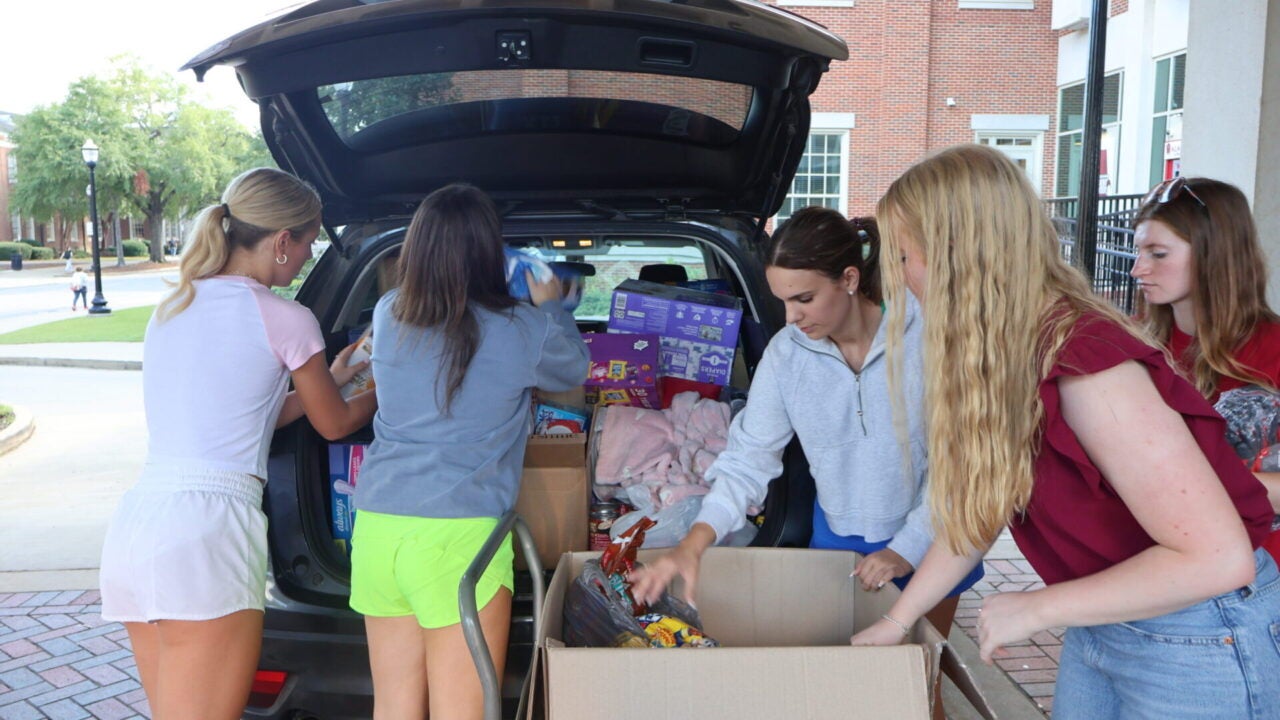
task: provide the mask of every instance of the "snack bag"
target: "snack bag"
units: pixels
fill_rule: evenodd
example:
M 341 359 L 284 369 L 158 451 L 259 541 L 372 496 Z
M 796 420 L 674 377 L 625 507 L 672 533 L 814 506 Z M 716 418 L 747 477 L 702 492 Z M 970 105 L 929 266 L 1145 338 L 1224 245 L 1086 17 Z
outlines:
M 625 577 L 634 566 L 636 553 L 643 541 L 645 531 L 655 523 L 650 518 L 643 518 L 613 541 L 598 560 L 589 560 L 567 591 L 563 615 L 565 643 L 571 647 L 717 647 L 718 643 L 699 631 L 700 620 L 695 609 L 666 592 L 651 609 L 635 602 Z
M 350 381 L 340 389 L 341 396 L 346 399 L 366 391 L 374 389 L 375 385 L 371 366 L 355 374 Z M 356 348 L 352 353 L 348 361 L 348 367 L 370 360 L 372 352 L 372 341 L 371 336 L 372 330 L 370 326 L 358 339 Z

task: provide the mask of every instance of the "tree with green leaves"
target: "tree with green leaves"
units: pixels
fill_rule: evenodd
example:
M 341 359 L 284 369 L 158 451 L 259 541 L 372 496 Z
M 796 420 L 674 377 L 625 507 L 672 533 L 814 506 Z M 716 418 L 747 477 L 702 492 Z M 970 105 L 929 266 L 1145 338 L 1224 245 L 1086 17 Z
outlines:
M 79 150 L 87 137 L 102 148 L 96 172 L 99 215 L 143 215 L 145 236 L 150 240 L 150 260 L 163 261 L 161 223 L 164 218 L 174 219 L 216 201 L 222 188 L 237 174 L 252 167 L 273 164 L 261 138 L 238 123 L 230 110 L 208 108 L 190 100 L 187 89 L 171 76 L 143 69 L 133 57 L 116 58 L 105 74 L 77 79 L 62 102 L 43 107 L 17 120 L 14 136 L 16 160 L 22 168 L 15 191 L 14 207 L 42 223 L 58 217 L 81 218 L 88 214 L 84 189 L 89 177 Z

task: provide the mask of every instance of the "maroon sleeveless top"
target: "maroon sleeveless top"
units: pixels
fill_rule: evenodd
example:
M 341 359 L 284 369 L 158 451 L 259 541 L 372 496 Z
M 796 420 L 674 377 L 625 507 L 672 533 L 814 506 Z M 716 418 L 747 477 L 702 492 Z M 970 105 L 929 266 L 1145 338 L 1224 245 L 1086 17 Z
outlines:
M 1076 323 L 1048 375 L 1042 380 L 1038 391 L 1044 407 L 1043 438 L 1034 466 L 1034 484 L 1028 508 L 1010 523 L 1012 535 L 1029 562 L 1048 585 L 1097 573 L 1125 560 L 1155 544 L 1092 462 L 1061 414 L 1058 377 L 1094 374 L 1132 359 L 1145 367 L 1165 403 L 1180 413 L 1237 508 L 1255 549 L 1268 534 L 1273 514 L 1263 485 L 1245 468 L 1225 439 L 1225 423 L 1193 386 L 1170 368 L 1162 352 L 1136 339 L 1116 323 L 1097 315 L 1087 313 Z

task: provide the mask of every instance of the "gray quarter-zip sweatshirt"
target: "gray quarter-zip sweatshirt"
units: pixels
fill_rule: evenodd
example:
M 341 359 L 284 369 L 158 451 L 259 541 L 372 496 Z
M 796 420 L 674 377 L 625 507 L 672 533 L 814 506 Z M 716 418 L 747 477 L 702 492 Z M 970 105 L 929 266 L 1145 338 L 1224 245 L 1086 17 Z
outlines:
M 888 546 L 917 568 L 934 537 L 925 496 L 927 464 L 923 416 L 923 322 L 916 299 L 909 296 L 907 307 L 903 387 L 905 393 L 912 461 L 911 476 L 907 477 L 894 423 L 887 376 L 888 361 L 885 352 L 886 321 L 881 322 L 860 372 L 853 372 L 831 339 L 812 340 L 792 324 L 785 327 L 769 343 L 754 376 L 747 405 L 732 421 L 726 449 L 704 475 L 713 485 L 695 522 L 704 522 L 714 529 L 719 539 L 744 526 L 747 507 L 763 505 L 770 481 L 782 474 L 782 453 L 794 434 L 799 437 L 815 481 L 818 501 L 832 530 L 840 535 L 860 535 L 871 543 L 893 538 Z

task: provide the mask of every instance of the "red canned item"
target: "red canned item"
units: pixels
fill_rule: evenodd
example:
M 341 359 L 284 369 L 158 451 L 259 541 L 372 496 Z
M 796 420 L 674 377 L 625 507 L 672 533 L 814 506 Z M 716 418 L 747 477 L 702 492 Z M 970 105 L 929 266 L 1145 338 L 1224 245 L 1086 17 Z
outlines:
M 607 501 L 592 504 L 589 513 L 589 551 L 603 551 L 610 543 L 610 529 L 621 514 L 621 508 L 620 503 L 613 501 Z

